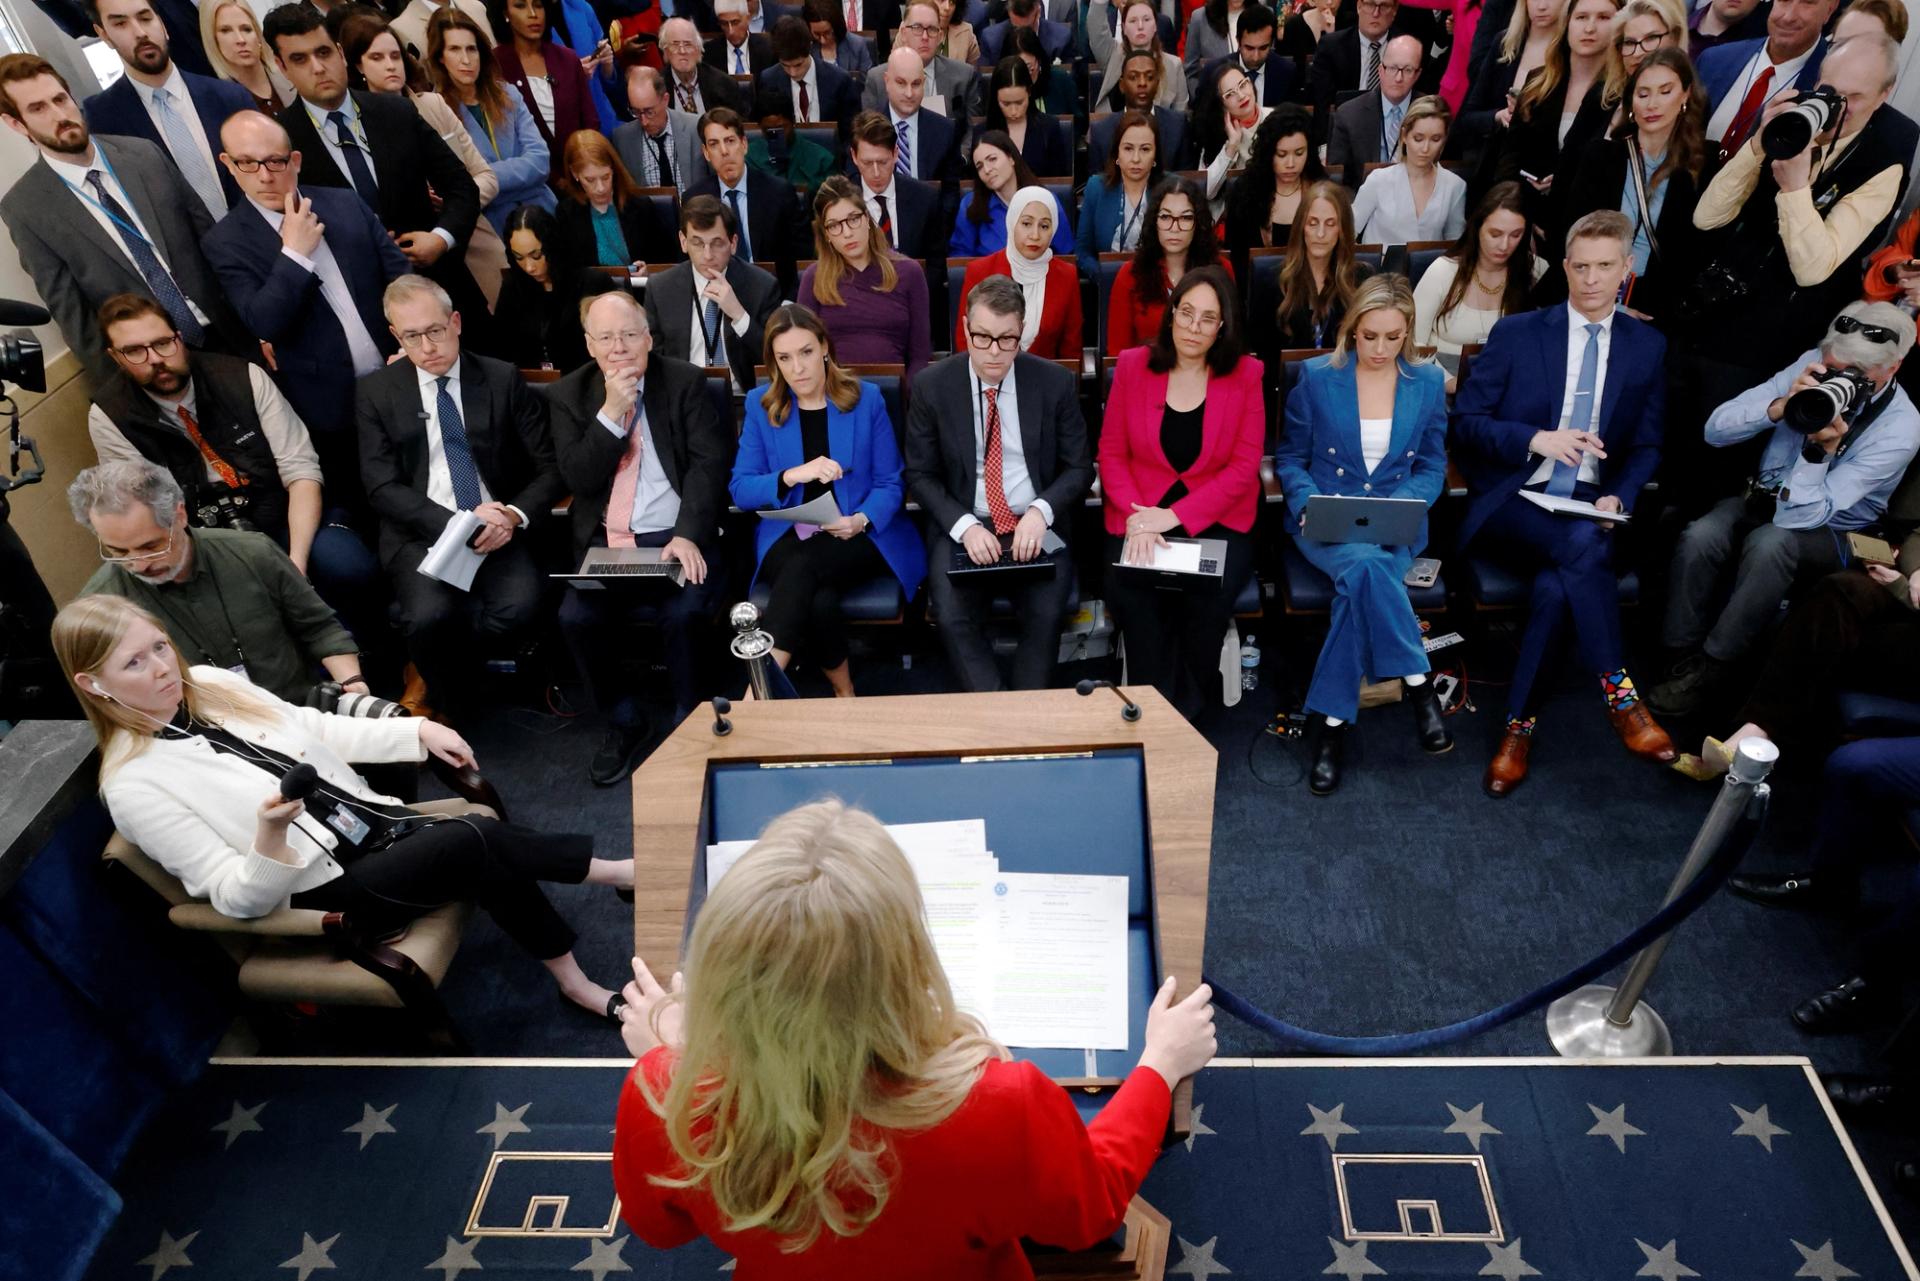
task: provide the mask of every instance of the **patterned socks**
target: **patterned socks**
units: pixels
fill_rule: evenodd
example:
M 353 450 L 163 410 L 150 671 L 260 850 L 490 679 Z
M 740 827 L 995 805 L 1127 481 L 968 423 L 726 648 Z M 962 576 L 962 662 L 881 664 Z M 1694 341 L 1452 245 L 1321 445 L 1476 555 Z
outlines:
M 1509 717 L 1506 722 L 1506 732 L 1524 737 L 1531 737 L 1537 724 L 1537 717 L 1530 716 L 1526 717 Z
M 1624 668 L 1613 671 L 1600 673 L 1599 678 L 1604 699 L 1610 712 L 1617 712 L 1634 706 L 1640 701 L 1635 684 Z

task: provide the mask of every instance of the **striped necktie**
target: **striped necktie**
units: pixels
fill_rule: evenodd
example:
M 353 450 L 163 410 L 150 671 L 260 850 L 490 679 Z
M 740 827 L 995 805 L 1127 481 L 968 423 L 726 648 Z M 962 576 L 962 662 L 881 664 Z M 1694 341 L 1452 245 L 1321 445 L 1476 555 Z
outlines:
M 167 149 L 185 179 L 216 219 L 224 215 L 227 210 L 226 200 L 217 176 L 202 153 L 187 123 L 175 109 L 171 92 L 164 87 L 153 90 L 153 99 Z
M 180 287 L 160 259 L 153 245 L 137 230 L 130 213 L 106 189 L 100 170 L 90 170 L 86 176 L 101 207 L 116 224 L 137 269 L 189 346 L 200 346 L 205 340 L 205 330 Z

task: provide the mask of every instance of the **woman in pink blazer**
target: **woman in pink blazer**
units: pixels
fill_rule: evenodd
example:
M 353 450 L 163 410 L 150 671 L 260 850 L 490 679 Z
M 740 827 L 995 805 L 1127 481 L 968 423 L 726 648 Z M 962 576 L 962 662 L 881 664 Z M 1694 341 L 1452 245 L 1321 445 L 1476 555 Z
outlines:
M 1103 420 L 1099 460 L 1109 554 L 1106 596 L 1124 639 L 1130 680 L 1154 684 L 1186 712 L 1209 704 L 1225 627 L 1252 568 L 1252 533 L 1260 496 L 1259 468 L 1265 434 L 1261 362 L 1246 354 L 1231 280 L 1219 266 L 1191 269 L 1173 288 L 1155 341 L 1120 355 Z M 1169 538 L 1218 539 L 1226 544 L 1223 572 L 1215 584 L 1197 591 L 1192 576 L 1154 571 L 1154 560 Z M 1191 677 L 1184 688 L 1175 679 L 1183 669 Z

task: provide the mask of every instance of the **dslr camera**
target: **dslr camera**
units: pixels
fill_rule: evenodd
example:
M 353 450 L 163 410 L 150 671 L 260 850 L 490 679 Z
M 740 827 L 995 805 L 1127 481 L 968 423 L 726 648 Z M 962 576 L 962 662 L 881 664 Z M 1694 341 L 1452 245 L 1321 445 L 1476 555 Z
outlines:
M 218 528 L 244 532 L 260 532 L 259 527 L 251 519 L 249 513 L 249 500 L 246 494 L 222 488 L 202 491 L 197 496 L 193 511 L 193 523 L 202 528 Z
M 336 682 L 324 681 L 314 686 L 306 701 L 307 706 L 326 713 L 370 719 L 382 719 L 411 716 L 403 705 L 367 693 L 347 692 Z
M 1775 117 L 1764 126 L 1761 133 L 1761 149 L 1768 160 L 1784 160 L 1800 154 L 1819 136 L 1838 124 L 1845 112 L 1845 101 L 1836 89 L 1824 85 L 1800 96 L 1792 107 Z
M 1875 388 L 1865 374 L 1851 367 L 1828 369 L 1815 386 L 1795 393 L 1788 398 L 1783 408 L 1782 422 L 1793 430 L 1809 436 L 1827 427 L 1837 418 L 1850 423 L 1875 392 Z M 1802 446 L 1801 456 L 1810 463 L 1818 463 L 1827 458 L 1826 450 L 1810 442 Z

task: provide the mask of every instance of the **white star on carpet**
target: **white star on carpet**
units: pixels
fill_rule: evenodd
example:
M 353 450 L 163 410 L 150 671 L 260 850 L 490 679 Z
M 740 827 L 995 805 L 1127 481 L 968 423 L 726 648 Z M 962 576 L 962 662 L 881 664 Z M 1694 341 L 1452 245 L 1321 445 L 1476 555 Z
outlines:
M 1844 1278 L 1859 1277 L 1858 1273 L 1839 1263 L 1834 1257 L 1833 1244 L 1830 1239 L 1817 1249 L 1811 1249 L 1796 1240 L 1791 1242 L 1803 1257 L 1803 1264 L 1793 1275 L 1797 1278 L 1801 1277 L 1816 1278 L 1820 1281 L 1840 1281 Z
M 1677 1261 L 1677 1240 L 1671 1240 L 1663 1247 L 1656 1249 L 1637 1239 L 1634 1243 L 1644 1252 L 1645 1260 L 1642 1266 L 1634 1275 L 1638 1277 L 1655 1277 L 1665 1281 L 1676 1281 L 1684 1277 L 1696 1277 L 1700 1274 Z
M 1353 1244 L 1346 1244 L 1329 1237 L 1328 1244 L 1333 1248 L 1335 1255 L 1333 1262 L 1323 1270 L 1323 1275 L 1342 1275 L 1349 1281 L 1368 1275 L 1387 1275 L 1386 1270 L 1367 1258 L 1368 1242 L 1363 1241 Z
M 1510 1244 L 1499 1245 L 1489 1242 L 1485 1243 L 1490 1252 L 1490 1261 L 1478 1271 L 1480 1276 L 1489 1276 L 1501 1278 L 1505 1281 L 1517 1281 L 1521 1278 L 1542 1275 L 1539 1271 L 1526 1262 L 1521 1256 L 1522 1238 L 1515 1238 Z
M 1611 1139 L 1621 1153 L 1626 1151 L 1626 1139 L 1630 1136 L 1644 1136 L 1646 1132 L 1628 1123 L 1624 1116 L 1626 1105 L 1622 1104 L 1610 1111 L 1604 1111 L 1596 1105 L 1589 1103 L 1589 1107 L 1595 1118 L 1596 1124 L 1585 1133 L 1589 1136 L 1601 1136 Z
M 1195 1104 L 1192 1109 L 1190 1121 L 1191 1125 L 1189 1134 L 1185 1141 L 1185 1147 L 1188 1152 L 1192 1152 L 1195 1141 L 1198 1137 L 1216 1135 L 1216 1131 L 1205 1125 L 1201 1119 L 1205 1104 Z
M 1216 1261 L 1213 1256 L 1217 1241 L 1216 1235 L 1197 1247 L 1180 1236 L 1175 1238 L 1182 1252 L 1180 1262 L 1166 1266 L 1165 1270 L 1168 1275 L 1184 1273 L 1198 1281 L 1203 1281 L 1210 1276 L 1230 1274 L 1230 1269 Z
M 316 1242 L 311 1235 L 303 1232 L 302 1250 L 295 1256 L 278 1265 L 282 1269 L 297 1269 L 296 1281 L 307 1281 L 313 1272 L 320 1270 L 333 1270 L 337 1267 L 328 1256 L 328 1252 L 339 1239 L 341 1234 L 337 1233 L 323 1242 Z
M 490 1124 L 477 1128 L 476 1133 L 489 1134 L 493 1137 L 494 1147 L 497 1152 L 508 1136 L 518 1133 L 530 1133 L 531 1129 L 522 1119 L 530 1107 L 531 1102 L 513 1110 L 506 1109 L 503 1104 L 496 1102 L 495 1118 Z
M 261 1132 L 263 1128 L 256 1118 L 268 1103 L 264 1102 L 251 1108 L 245 1108 L 236 1100 L 232 1106 L 232 1113 L 228 1119 L 209 1128 L 214 1132 L 224 1133 L 226 1137 L 224 1147 L 228 1149 L 241 1134 L 249 1132 Z
M 158 1281 L 172 1268 L 185 1268 L 193 1266 L 186 1253 L 187 1248 L 200 1233 L 196 1230 L 177 1240 L 163 1229 L 156 1250 L 149 1255 L 137 1261 L 136 1266 L 150 1266 L 152 1270 L 148 1281 Z
M 483 1270 L 474 1255 L 480 1240 L 476 1238 L 462 1242 L 448 1235 L 445 1249 L 440 1257 L 426 1265 L 423 1270 L 443 1270 L 443 1281 L 451 1281 L 466 1269 Z
M 1449 1102 L 1446 1106 L 1453 1116 L 1453 1122 L 1442 1132 L 1446 1134 L 1461 1134 L 1468 1138 L 1475 1152 L 1480 1151 L 1481 1139 L 1485 1134 L 1499 1135 L 1503 1133 L 1483 1119 L 1484 1103 L 1477 1103 L 1472 1109 L 1464 1111 Z
M 631 1267 L 625 1263 L 621 1256 L 625 1242 L 630 1238 L 624 1234 L 611 1240 L 595 1240 L 590 1243 L 590 1251 L 587 1258 L 573 1265 L 570 1270 L 587 1272 L 591 1274 L 593 1281 L 605 1281 L 605 1277 L 611 1272 L 631 1272 Z
M 1342 1118 L 1344 1103 L 1336 1104 L 1330 1111 L 1323 1111 L 1311 1104 L 1307 1104 L 1314 1122 L 1300 1132 L 1301 1136 L 1316 1135 L 1324 1137 L 1330 1150 L 1337 1150 L 1337 1141 L 1342 1134 L 1358 1134 L 1357 1128 L 1345 1123 Z
M 1772 1152 L 1772 1141 L 1775 1136 L 1790 1135 L 1789 1131 L 1773 1124 L 1770 1120 L 1768 1106 L 1764 1104 L 1752 1113 L 1732 1104 L 1733 1109 L 1743 1120 L 1732 1134 L 1737 1137 L 1744 1136 L 1756 1138 L 1767 1152 Z
M 381 1134 L 398 1133 L 388 1120 L 397 1108 L 398 1103 L 377 1111 L 368 1103 L 363 1103 L 363 1116 L 357 1123 L 344 1128 L 343 1132 L 360 1136 L 359 1149 L 363 1151 L 374 1136 Z

